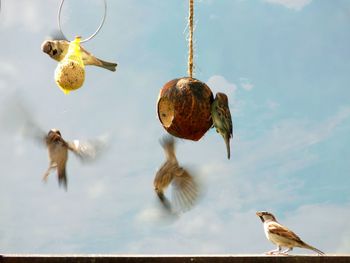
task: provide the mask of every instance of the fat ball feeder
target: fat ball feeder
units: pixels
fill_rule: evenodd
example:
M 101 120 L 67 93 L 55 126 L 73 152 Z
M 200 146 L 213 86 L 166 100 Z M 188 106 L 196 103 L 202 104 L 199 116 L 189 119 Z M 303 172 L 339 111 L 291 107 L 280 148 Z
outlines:
M 79 89 L 83 85 L 85 78 L 85 65 L 93 65 L 107 69 L 114 72 L 117 64 L 115 63 L 104 61 L 96 57 L 83 48 L 80 44 L 88 41 L 94 37 L 99 32 L 103 25 L 106 17 L 107 7 L 106 0 L 103 0 L 104 6 L 104 15 L 100 24 L 96 31 L 89 37 L 83 40 L 79 37 L 75 37 L 74 41 L 68 41 L 63 32 L 61 26 L 61 13 L 64 0 L 61 0 L 58 12 L 58 26 L 63 39 L 57 40 L 46 40 L 42 45 L 42 51 L 47 54 L 53 59 L 59 62 L 56 68 L 54 78 L 56 83 L 62 91 L 66 94 L 74 90 Z

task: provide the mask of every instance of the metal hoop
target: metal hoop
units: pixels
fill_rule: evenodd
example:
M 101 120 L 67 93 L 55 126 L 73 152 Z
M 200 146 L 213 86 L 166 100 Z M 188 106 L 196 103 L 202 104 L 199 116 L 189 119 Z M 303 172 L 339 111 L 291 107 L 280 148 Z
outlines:
M 107 5 L 106 0 L 103 0 L 104 4 L 104 14 L 100 24 L 96 31 L 90 36 L 89 37 L 85 39 L 80 41 L 80 43 L 82 43 L 86 42 L 90 40 L 94 37 L 95 37 L 102 27 L 105 21 L 107 12 Z M 61 16 L 62 8 L 64 1 L 65 0 L 61 0 L 60 6 L 59 7 L 57 19 L 58 19 L 58 26 L 61 33 L 64 37 L 66 39 L 68 39 L 64 34 L 62 30 L 61 23 Z

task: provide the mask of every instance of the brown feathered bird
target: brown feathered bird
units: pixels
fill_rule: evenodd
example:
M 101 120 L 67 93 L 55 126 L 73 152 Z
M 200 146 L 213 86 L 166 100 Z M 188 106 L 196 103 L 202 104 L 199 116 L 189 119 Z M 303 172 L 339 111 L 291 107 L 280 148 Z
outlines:
M 213 122 L 213 124 L 219 134 L 221 134 L 225 142 L 227 150 L 227 158 L 230 159 L 230 140 L 232 137 L 233 132 L 231 115 L 229 107 L 228 99 L 226 94 L 218 92 L 216 95 L 214 100 L 211 106 L 211 114 Z
M 165 152 L 166 160 L 156 174 L 154 181 L 154 189 L 159 199 L 163 205 L 168 211 L 177 212 L 183 212 L 189 210 L 195 203 L 199 195 L 199 187 L 198 183 L 195 179 L 187 170 L 182 167 L 180 167 L 175 154 L 175 139 L 171 136 L 166 136 L 161 140 L 161 144 Z M 172 190 L 172 201 L 171 204 L 166 197 L 164 193 L 168 186 L 171 186 Z
M 51 129 L 45 137 L 44 140 L 46 144 L 48 150 L 49 160 L 49 166 L 47 170 L 44 175 L 43 180 L 46 181 L 49 175 L 51 170 L 56 169 L 57 171 L 59 186 L 63 185 L 66 190 L 67 188 L 67 183 L 66 166 L 68 159 L 68 151 L 72 152 L 83 161 L 91 161 L 95 159 L 105 145 L 104 140 L 100 139 L 92 140 L 84 142 L 77 140 L 70 142 L 63 139 L 59 130 L 55 129 Z
M 47 54 L 53 59 L 59 62 L 64 58 L 68 51 L 70 41 L 69 43 L 67 40 L 46 40 L 42 43 L 41 47 L 42 51 Z M 104 68 L 105 69 L 112 71 L 116 71 L 116 69 L 117 63 L 115 63 L 104 61 L 96 57 L 91 53 L 90 53 L 80 45 L 82 56 L 82 58 L 84 65 L 92 65 Z
M 324 253 L 318 249 L 306 243 L 299 238 L 295 233 L 279 223 L 277 221 L 274 215 L 265 211 L 261 211 L 256 213 L 257 216 L 259 216 L 264 225 L 265 234 L 268 240 L 277 245 L 277 249 L 268 252 L 265 254 L 283 254 L 285 255 L 295 247 L 309 249 L 314 251 L 320 255 L 324 255 Z M 283 246 L 287 250 L 281 251 Z
M 15 134 L 19 131 L 21 131 L 21 135 L 37 143 L 41 146 L 46 146 L 48 151 L 49 161 L 49 166 L 44 175 L 43 180 L 46 181 L 51 171 L 55 169 L 57 170 L 58 180 L 60 186 L 64 186 L 67 190 L 67 179 L 66 166 L 69 156 L 68 152 L 70 151 L 76 155 L 82 162 L 91 162 L 98 158 L 108 146 L 108 136 L 101 136 L 97 138 L 88 140 L 80 140 L 66 141 L 62 136 L 60 131 L 56 129 L 51 129 L 48 133 L 44 131 L 36 121 L 30 110 L 25 105 L 19 96 L 14 95 L 5 103 L 3 112 L 0 112 L 0 116 L 1 130 Z

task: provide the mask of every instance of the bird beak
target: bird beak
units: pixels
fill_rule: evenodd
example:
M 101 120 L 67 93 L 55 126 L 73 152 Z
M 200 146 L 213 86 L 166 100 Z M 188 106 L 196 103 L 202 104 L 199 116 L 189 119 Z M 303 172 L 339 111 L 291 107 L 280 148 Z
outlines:
M 52 49 L 51 46 L 50 42 L 46 40 L 46 41 L 43 42 L 41 46 L 41 49 L 43 52 L 48 54 L 51 50 Z
M 264 224 L 264 220 L 265 221 L 263 217 L 263 213 L 259 211 L 257 212 L 256 213 L 256 214 L 260 219 Z

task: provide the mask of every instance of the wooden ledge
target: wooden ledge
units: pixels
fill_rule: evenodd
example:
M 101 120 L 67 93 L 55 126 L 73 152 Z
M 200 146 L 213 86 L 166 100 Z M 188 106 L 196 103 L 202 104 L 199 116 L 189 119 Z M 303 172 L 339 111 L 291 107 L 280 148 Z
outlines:
M 215 263 L 278 263 L 350 263 L 350 255 L 328 255 L 324 256 L 310 255 L 269 256 L 263 255 L 58 255 L 11 254 L 0 255 L 0 263 L 65 263 L 73 262 L 78 263 L 121 263 L 125 262 L 130 263 L 148 263 L 152 262 L 167 263 Z

